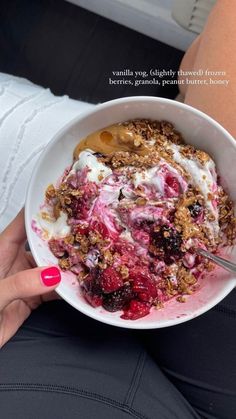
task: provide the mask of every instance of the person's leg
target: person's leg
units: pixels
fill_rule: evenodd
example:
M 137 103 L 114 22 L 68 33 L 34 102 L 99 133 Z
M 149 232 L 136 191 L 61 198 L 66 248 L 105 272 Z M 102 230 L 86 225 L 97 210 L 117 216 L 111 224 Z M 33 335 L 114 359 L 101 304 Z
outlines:
M 146 333 L 145 339 L 149 346 L 149 350 L 161 369 L 189 402 L 202 417 L 212 419 L 236 419 L 236 358 L 235 354 L 236 346 L 236 291 L 233 291 L 228 297 L 217 306 L 205 314 L 195 319 L 177 326 Z
M 147 354 L 140 342 L 138 332 L 113 327 L 100 323 L 81 314 L 62 301 L 56 301 L 42 306 L 32 314 L 14 338 L 3 347 L 0 352 L 0 419 L 42 419 L 73 419 L 77 418 L 88 419 L 126 419 L 130 418 L 143 419 L 200 419 L 193 409 Z
M 196 71 L 200 69 L 212 71 L 226 71 L 226 76 L 208 76 L 214 81 L 221 79 L 226 79 L 230 81 L 228 85 L 213 84 L 203 85 L 188 85 L 181 91 L 185 96 L 185 103 L 203 111 L 221 123 L 232 135 L 236 137 L 235 111 L 236 107 L 236 54 L 235 50 L 236 40 L 236 28 L 235 24 L 236 16 L 236 6 L 234 1 L 230 0 L 219 0 L 210 14 L 204 29 L 201 35 L 186 54 L 180 66 L 183 70 Z

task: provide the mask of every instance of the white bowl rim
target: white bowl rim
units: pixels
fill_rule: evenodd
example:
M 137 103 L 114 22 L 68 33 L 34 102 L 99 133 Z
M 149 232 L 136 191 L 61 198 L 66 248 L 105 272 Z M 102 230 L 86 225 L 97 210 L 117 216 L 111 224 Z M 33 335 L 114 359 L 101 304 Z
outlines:
M 103 103 L 95 105 L 94 108 L 88 110 L 80 113 L 55 133 L 41 154 L 36 163 L 27 188 L 25 206 L 25 226 L 29 245 L 35 260 L 38 266 L 42 266 L 42 264 L 38 257 L 33 244 L 31 226 L 31 221 L 29 215 L 30 198 L 37 170 L 44 158 L 60 137 L 67 132 L 69 128 L 70 128 L 79 121 L 98 111 L 108 108 L 112 105 L 134 102 L 143 102 L 170 103 L 174 104 L 175 103 L 178 108 L 186 109 L 198 116 L 203 118 L 216 127 L 227 139 L 232 144 L 236 152 L 236 142 L 232 135 L 221 125 L 211 117 L 199 110 L 189 105 L 170 99 L 160 97 L 146 96 L 129 96 L 107 101 Z M 106 318 L 100 313 L 95 310 L 94 312 L 89 312 L 85 309 L 77 306 L 68 298 L 64 294 L 61 290 L 57 288 L 56 291 L 66 302 L 82 313 L 96 320 L 109 325 L 131 329 L 140 329 L 147 330 L 168 327 L 183 323 L 199 316 L 203 314 L 212 308 L 225 298 L 236 286 L 236 278 L 224 286 L 224 291 L 211 302 L 196 310 L 194 313 L 177 318 L 163 321 L 148 323 L 137 323 L 134 321 L 130 321 L 120 322 L 120 320 L 115 318 L 113 319 Z

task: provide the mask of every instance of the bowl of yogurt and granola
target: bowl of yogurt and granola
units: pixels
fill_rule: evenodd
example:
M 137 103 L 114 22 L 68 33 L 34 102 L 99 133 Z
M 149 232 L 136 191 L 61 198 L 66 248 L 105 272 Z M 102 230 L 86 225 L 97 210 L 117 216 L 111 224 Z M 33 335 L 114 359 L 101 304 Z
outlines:
M 198 247 L 218 253 L 232 252 L 236 231 L 234 205 L 236 190 L 232 168 L 236 161 L 236 148 L 233 138 L 216 122 L 204 114 L 186 105 L 163 98 L 131 97 L 108 102 L 77 118 L 56 135 L 39 159 L 30 183 L 26 203 L 26 225 L 29 242 L 34 258 L 39 265 L 58 264 L 62 273 L 62 281 L 57 290 L 60 296 L 81 312 L 106 323 L 129 328 L 157 328 L 173 325 L 193 318 L 205 312 L 219 302 L 235 287 L 236 277 L 217 268 L 210 262 L 196 253 Z

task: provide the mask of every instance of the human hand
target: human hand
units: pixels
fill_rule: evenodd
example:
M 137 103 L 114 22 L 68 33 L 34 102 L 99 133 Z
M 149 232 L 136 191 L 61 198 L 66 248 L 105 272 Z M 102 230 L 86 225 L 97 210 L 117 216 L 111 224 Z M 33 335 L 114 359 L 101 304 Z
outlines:
M 24 214 L 22 209 L 17 216 L 12 222 L 0 235 L 0 348 L 12 337 L 34 309 L 38 307 L 43 302 L 58 298 L 54 290 L 61 280 L 60 270 L 56 267 L 37 268 L 31 253 L 25 250 L 26 234 L 24 224 Z

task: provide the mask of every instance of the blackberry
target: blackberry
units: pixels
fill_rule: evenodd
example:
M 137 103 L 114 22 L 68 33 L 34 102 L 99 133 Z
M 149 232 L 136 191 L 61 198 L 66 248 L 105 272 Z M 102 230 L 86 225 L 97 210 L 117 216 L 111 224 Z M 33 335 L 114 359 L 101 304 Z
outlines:
M 95 295 L 101 296 L 102 295 L 102 291 L 100 283 L 99 269 L 95 268 L 91 270 L 89 274 L 85 279 L 82 284 L 82 288 L 87 292 L 89 292 Z
M 77 218 L 79 213 L 81 213 L 82 203 L 81 199 L 79 199 L 76 197 L 71 197 L 71 202 L 68 206 L 69 209 L 70 207 L 72 217 L 75 218 Z
M 195 218 L 199 215 L 202 210 L 202 207 L 199 202 L 197 202 L 193 204 L 188 207 L 189 210 L 192 217 Z
M 166 264 L 172 264 L 175 260 L 180 258 L 182 254 L 181 249 L 182 240 L 181 235 L 179 232 L 165 225 L 162 225 L 159 231 L 152 233 L 152 242 L 155 247 L 160 251 L 160 255 L 164 260 Z
M 153 226 L 154 222 L 151 220 L 143 220 L 138 223 L 140 228 L 149 233 L 150 233 L 150 231 Z
M 131 300 L 134 296 L 134 294 L 132 290 L 129 285 L 123 287 L 118 290 L 108 294 L 104 294 L 103 297 L 103 309 L 104 307 L 107 311 L 114 312 L 123 309 Z

